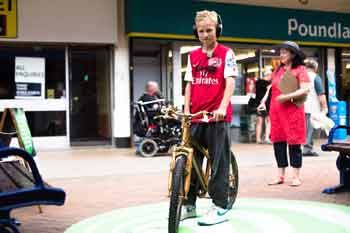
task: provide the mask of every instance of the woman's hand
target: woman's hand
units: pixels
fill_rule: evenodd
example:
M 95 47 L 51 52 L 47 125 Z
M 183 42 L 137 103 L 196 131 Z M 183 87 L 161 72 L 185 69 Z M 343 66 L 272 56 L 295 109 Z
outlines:
M 266 106 L 265 102 L 261 102 L 257 108 L 257 111 L 261 112 L 259 111 L 265 111 L 266 110 Z
M 289 97 L 287 95 L 283 94 L 282 94 L 278 96 L 277 96 L 276 100 L 280 103 L 283 103 L 289 100 Z

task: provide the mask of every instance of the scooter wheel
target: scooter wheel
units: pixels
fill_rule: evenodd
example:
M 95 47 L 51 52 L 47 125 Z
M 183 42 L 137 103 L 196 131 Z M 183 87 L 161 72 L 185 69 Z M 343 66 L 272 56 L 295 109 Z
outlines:
M 152 157 L 157 153 L 159 149 L 157 144 L 154 140 L 150 139 L 145 139 L 141 142 L 140 147 L 140 154 L 144 157 Z

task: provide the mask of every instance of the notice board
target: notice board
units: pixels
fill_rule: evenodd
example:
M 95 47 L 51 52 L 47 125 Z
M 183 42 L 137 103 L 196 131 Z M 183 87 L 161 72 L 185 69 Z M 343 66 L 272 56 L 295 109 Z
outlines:
M 27 151 L 27 152 L 33 156 L 37 155 L 36 154 L 32 137 L 28 123 L 26 117 L 24 110 L 21 108 L 5 108 L 1 118 L 0 125 L 0 131 L 3 132 L 10 133 L 14 131 L 15 131 L 17 136 L 20 147 Z

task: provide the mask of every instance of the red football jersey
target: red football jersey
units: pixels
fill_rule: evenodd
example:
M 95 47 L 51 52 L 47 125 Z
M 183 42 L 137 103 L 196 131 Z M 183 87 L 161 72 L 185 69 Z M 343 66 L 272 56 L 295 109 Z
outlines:
M 189 54 L 187 69 L 185 77 L 185 81 L 191 82 L 191 113 L 195 113 L 200 111 L 204 111 L 212 112 L 218 109 L 223 98 L 226 85 L 226 78 L 231 77 L 236 77 L 238 73 L 237 65 L 234 53 L 231 49 L 222 45 L 218 44 L 212 53 L 211 56 L 203 52 L 201 48 L 196 49 Z M 225 121 L 230 122 L 232 117 L 232 106 L 229 102 L 226 113 Z M 193 122 L 198 122 L 199 119 L 194 119 Z

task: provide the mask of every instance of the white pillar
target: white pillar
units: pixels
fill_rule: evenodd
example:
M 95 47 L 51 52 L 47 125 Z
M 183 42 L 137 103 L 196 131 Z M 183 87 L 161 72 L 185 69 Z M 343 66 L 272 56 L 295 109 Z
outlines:
M 130 83 L 129 60 L 129 47 L 128 38 L 125 33 L 124 6 L 124 0 L 117 0 L 117 20 L 118 24 L 117 33 L 117 44 L 115 49 L 114 70 L 114 97 L 113 120 L 114 118 L 113 134 L 115 141 L 116 147 L 130 147 L 131 141 L 131 134 L 130 97 Z
M 181 109 L 184 103 L 184 98 L 182 94 L 182 85 L 181 66 L 181 58 L 180 47 L 178 44 L 174 43 L 173 44 L 172 56 L 173 58 L 173 94 L 174 106 L 176 106 Z
M 328 48 L 327 51 L 327 71 L 335 72 L 335 49 Z

